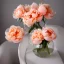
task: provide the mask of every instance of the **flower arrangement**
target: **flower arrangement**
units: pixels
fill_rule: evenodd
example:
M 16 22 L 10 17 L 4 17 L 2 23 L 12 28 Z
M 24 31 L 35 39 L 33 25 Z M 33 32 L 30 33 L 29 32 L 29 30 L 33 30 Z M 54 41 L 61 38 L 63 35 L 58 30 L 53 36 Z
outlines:
M 29 29 L 28 33 L 30 33 L 34 28 L 38 29 L 36 28 L 41 28 L 42 29 L 41 25 L 40 27 L 40 22 L 43 22 L 45 26 L 45 21 L 46 23 L 45 19 L 52 19 L 55 13 L 52 9 L 49 4 L 39 4 L 39 5 L 35 3 L 30 4 L 32 5 L 20 5 L 14 10 L 13 14 L 13 18 L 18 20 L 22 22 L 24 22 L 22 23 L 26 25 L 31 28 Z
M 31 35 L 31 39 L 33 44 L 36 46 L 34 50 L 34 52 L 37 56 L 42 57 L 46 57 L 47 53 L 46 55 L 46 51 L 49 55 L 50 54 L 52 53 L 50 52 L 54 50 L 48 47 L 49 43 L 51 43 L 55 38 L 56 40 L 56 35 L 53 29 L 47 27 L 43 27 L 43 29 L 38 29 L 34 30 L 34 31 Z M 45 55 L 43 54 L 45 51 Z
M 32 42 L 34 45 L 38 45 L 45 49 L 46 47 L 49 54 L 49 51 L 48 44 L 55 39 L 56 39 L 56 35 L 53 29 L 46 27 L 45 24 L 47 19 L 52 19 L 55 13 L 52 9 L 49 4 L 42 4 L 42 3 L 38 5 L 37 3 L 33 3 L 30 5 L 21 5 L 21 4 L 14 10 L 13 14 L 13 18 L 19 20 L 17 21 L 23 22 L 23 24 L 31 28 L 29 29 L 28 33 L 29 33 L 33 30 L 34 30 L 32 34 L 31 33 L 31 37 L 30 37 Z M 11 25 L 9 29 L 5 31 L 5 38 L 9 41 L 16 43 L 20 43 L 18 42 L 22 41 L 23 38 L 25 34 L 24 31 L 24 29 L 19 26 L 12 25 L 12 27 Z M 43 28 L 40 24 L 40 22 L 43 22 L 44 23 L 44 27 Z M 34 29 L 35 27 L 35 31 Z

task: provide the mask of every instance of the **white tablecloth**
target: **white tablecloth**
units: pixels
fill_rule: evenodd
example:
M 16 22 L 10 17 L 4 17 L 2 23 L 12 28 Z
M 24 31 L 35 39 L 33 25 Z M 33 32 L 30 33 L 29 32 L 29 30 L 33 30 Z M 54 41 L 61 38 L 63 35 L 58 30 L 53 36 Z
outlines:
M 29 36 L 26 35 L 24 38 L 23 42 L 20 43 L 18 49 L 18 53 L 20 64 L 26 64 L 27 61 L 27 64 L 63 64 L 63 62 L 59 54 L 56 49 L 56 47 L 54 53 L 52 54 L 53 55 L 47 58 L 40 58 L 38 57 L 32 52 L 31 51 L 26 53 L 26 50 L 29 44 L 28 45 L 29 40 Z M 30 47 L 31 49 L 31 46 Z

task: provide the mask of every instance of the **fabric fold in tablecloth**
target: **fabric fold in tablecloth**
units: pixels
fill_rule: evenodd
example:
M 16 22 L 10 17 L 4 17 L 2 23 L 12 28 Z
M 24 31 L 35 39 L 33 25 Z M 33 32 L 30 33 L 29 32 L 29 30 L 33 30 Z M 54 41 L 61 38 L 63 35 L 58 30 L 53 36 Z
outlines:
M 20 64 L 26 64 L 26 51 L 28 47 L 29 44 L 28 43 L 29 40 L 27 39 L 29 39 L 27 35 L 26 35 L 23 40 L 19 45 L 18 49 L 18 53 Z M 21 62 L 21 60 L 22 60 L 22 61 Z

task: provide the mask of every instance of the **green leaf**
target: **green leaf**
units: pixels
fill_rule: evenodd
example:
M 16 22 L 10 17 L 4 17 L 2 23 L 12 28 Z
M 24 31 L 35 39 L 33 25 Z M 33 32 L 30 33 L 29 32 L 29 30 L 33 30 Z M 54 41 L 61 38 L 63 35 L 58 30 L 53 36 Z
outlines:
M 46 22 L 46 17 L 45 19 L 44 15 L 42 20 L 44 23 L 44 27 Z

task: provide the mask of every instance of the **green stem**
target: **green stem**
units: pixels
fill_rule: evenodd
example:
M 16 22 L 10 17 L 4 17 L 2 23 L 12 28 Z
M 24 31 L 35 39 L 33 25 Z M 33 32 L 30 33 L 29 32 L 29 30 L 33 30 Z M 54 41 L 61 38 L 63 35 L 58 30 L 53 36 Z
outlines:
M 37 22 L 38 27 L 41 29 L 43 28 L 41 27 L 39 22 Z
M 35 24 L 32 26 L 31 27 L 28 32 L 29 34 L 35 27 L 37 29 L 42 27 L 40 27 L 36 24 Z
M 42 44 L 43 48 L 47 50 L 48 54 L 50 54 L 50 52 L 48 46 L 48 41 L 44 40 L 43 40 L 41 44 Z
M 35 28 L 38 29 L 39 28 L 37 24 L 35 24 Z
M 31 26 L 31 27 L 28 32 L 29 34 L 35 27 L 35 25 Z
M 17 20 L 17 21 L 22 22 L 22 19 L 20 18 L 18 19 Z
M 44 27 L 46 23 L 45 19 L 44 15 L 42 20 L 44 23 Z
M 49 55 L 50 53 L 48 46 L 47 44 L 46 48 L 48 52 Z
M 28 32 L 29 34 L 34 28 L 38 29 L 38 28 L 42 29 L 42 27 L 41 27 L 39 22 L 38 22 L 32 26 L 31 27 Z

